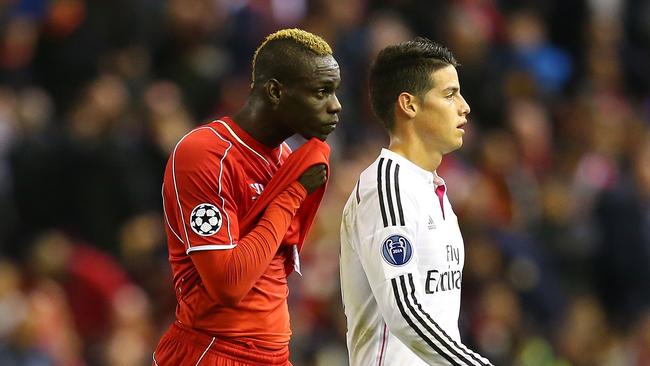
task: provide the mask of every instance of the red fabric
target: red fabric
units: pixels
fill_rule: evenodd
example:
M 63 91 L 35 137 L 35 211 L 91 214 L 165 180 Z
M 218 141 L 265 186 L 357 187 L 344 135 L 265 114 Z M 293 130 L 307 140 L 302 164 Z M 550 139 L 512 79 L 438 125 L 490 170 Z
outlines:
M 174 322 L 162 337 L 153 355 L 152 366 L 193 366 L 198 365 L 221 366 L 266 366 L 271 365 L 290 366 L 288 345 L 279 351 L 266 351 L 226 341 L 206 335 L 183 326 Z
M 174 231 L 175 239 L 183 244 L 186 251 L 200 250 L 203 245 L 218 246 L 226 246 L 236 244 L 240 237 L 240 221 L 251 209 L 261 191 L 269 182 L 289 155 L 290 150 L 285 143 L 273 150 L 259 143 L 228 118 L 223 118 L 223 124 L 219 120 L 196 128 L 181 139 L 171 154 L 165 171 L 163 191 L 164 206 L 167 220 Z M 193 210 L 205 202 L 218 208 L 221 218 L 221 228 L 213 235 L 201 235 L 194 230 L 191 224 L 191 215 Z
M 271 179 L 261 196 L 257 200 L 251 209 L 245 216 L 240 225 L 240 230 L 245 233 L 254 225 L 272 200 L 292 183 L 299 179 L 302 174 L 313 165 L 326 164 L 329 179 L 329 163 L 330 149 L 328 144 L 315 138 L 314 137 L 291 154 L 287 160 Z M 292 245 L 297 245 L 300 250 L 308 233 L 320 204 L 327 186 L 327 182 L 306 198 L 294 218 L 288 231 L 283 240 L 283 244 Z
M 255 229 L 247 226 L 246 236 L 240 225 L 256 203 L 262 192 L 292 153 L 286 143 L 272 150 L 254 139 L 229 118 L 225 117 L 197 128 L 181 139 L 170 156 L 165 172 L 163 187 L 163 201 L 169 256 L 177 301 L 176 318 L 179 322 L 203 333 L 226 339 L 249 340 L 260 346 L 272 349 L 279 349 L 287 345 L 291 334 L 287 301 L 288 292 L 286 264 L 291 256 L 291 247 L 281 246 L 275 250 L 284 236 L 281 225 L 275 219 L 267 220 L 267 228 L 247 238 Z M 212 205 L 220 212 L 221 224 L 215 233 L 201 236 L 192 225 L 192 210 L 205 203 Z M 252 286 L 239 303 L 231 297 L 237 298 L 238 286 L 249 280 L 253 282 Z M 225 285 L 212 273 L 204 271 L 205 267 L 218 267 L 220 273 L 230 273 L 225 278 L 231 285 Z M 223 292 L 218 295 L 232 298 L 225 303 L 214 296 L 220 287 Z M 282 210 L 295 210 L 300 203 L 295 203 L 293 207 L 278 207 Z M 273 244 L 268 238 L 277 232 L 278 239 Z M 251 263 L 267 263 L 265 267 L 257 267 Z M 199 274 L 198 264 L 205 273 Z M 258 278 L 249 277 L 253 272 Z M 272 253 L 270 261 L 266 253 Z M 260 276 L 258 268 L 264 268 Z M 234 255 L 235 250 L 243 252 Z M 251 244 L 255 240 L 259 245 Z
M 305 198 L 307 192 L 299 183 L 294 181 L 289 187 L 272 201 L 252 231 L 248 232 L 239 242 L 235 248 L 228 250 L 211 250 L 199 251 L 192 253 L 192 259 L 200 274 L 206 288 L 215 300 L 230 306 L 236 306 L 248 293 L 270 263 L 277 252 L 282 239 L 286 233 L 296 212 Z

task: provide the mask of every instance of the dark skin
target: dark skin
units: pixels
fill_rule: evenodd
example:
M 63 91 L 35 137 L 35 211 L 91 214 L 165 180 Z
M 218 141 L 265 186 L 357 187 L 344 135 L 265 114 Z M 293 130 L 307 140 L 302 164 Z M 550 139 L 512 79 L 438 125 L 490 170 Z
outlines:
M 340 73 L 339 66 L 331 55 L 322 56 L 312 55 L 296 62 L 295 72 L 290 80 L 269 79 L 261 85 L 255 84 L 245 105 L 234 117 L 235 122 L 254 138 L 269 147 L 276 147 L 292 135 L 298 134 L 307 139 L 314 137 L 324 141 L 331 132 L 335 129 L 341 107 L 335 93 L 340 84 Z M 325 183 L 327 175 L 325 164 L 309 167 L 298 180 L 310 194 Z
M 277 147 L 286 139 L 294 134 L 299 134 L 307 139 L 314 137 L 323 140 L 335 129 L 341 107 L 335 94 L 340 82 L 340 75 L 338 65 L 332 56 L 311 56 L 304 59 L 297 59 L 291 66 L 291 80 L 281 80 L 277 78 L 256 82 L 247 101 L 243 107 L 233 118 L 235 122 L 256 140 L 271 148 Z M 244 257 L 253 250 L 257 252 L 256 259 L 263 255 L 263 259 L 257 259 L 255 270 L 259 278 L 264 268 L 257 265 L 270 263 L 276 251 L 269 247 L 272 243 L 257 243 L 253 242 L 240 243 L 238 250 L 221 250 L 199 251 L 192 253 L 192 258 L 202 278 L 209 278 L 215 263 L 228 263 L 229 268 L 252 269 L 244 266 Z M 308 193 L 312 193 L 324 184 L 327 178 L 326 165 L 318 164 L 307 169 L 298 180 Z M 214 290 L 214 296 L 226 305 L 233 306 L 240 302 L 245 293 Z

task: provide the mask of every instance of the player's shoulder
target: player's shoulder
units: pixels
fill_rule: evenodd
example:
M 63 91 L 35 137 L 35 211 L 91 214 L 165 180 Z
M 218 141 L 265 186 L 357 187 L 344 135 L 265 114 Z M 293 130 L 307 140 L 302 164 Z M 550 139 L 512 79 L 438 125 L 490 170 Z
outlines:
M 382 152 L 373 163 L 368 166 L 359 176 L 359 180 L 355 188 L 358 192 L 359 198 L 371 198 L 379 196 L 385 198 L 389 196 L 393 198 L 397 196 L 401 198 L 418 195 L 412 188 L 413 183 L 419 179 L 408 168 L 403 166 L 399 159 L 387 154 L 382 149 Z
M 232 143 L 222 131 L 220 131 L 219 125 L 212 122 L 197 127 L 190 131 L 180 139 L 174 149 L 174 154 L 179 155 L 179 154 L 206 158 L 211 156 L 222 157 L 231 152 Z

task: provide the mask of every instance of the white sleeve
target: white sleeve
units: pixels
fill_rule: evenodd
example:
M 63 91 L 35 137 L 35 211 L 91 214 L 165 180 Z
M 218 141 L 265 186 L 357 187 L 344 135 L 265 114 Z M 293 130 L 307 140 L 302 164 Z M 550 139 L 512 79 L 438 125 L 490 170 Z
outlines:
M 482 357 L 448 335 L 430 314 L 434 314 L 424 301 L 423 289 L 415 285 L 423 282 L 418 269 L 418 252 L 416 243 L 418 238 L 416 198 L 404 191 L 400 192 L 387 185 L 366 195 L 360 200 L 357 212 L 358 245 L 357 252 L 382 316 L 391 333 L 423 360 L 429 364 L 471 365 L 475 366 L 492 365 L 488 360 Z

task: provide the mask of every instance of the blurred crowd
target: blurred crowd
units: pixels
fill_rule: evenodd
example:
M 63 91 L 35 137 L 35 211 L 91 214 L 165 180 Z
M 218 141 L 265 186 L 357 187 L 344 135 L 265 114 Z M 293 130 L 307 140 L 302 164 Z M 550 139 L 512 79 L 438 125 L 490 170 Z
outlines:
M 448 45 L 462 65 L 459 70 L 462 91 L 473 110 L 463 149 L 446 157 L 438 173 L 444 177 L 467 244 L 460 329 L 465 341 L 499 365 L 543 366 L 650 365 L 650 3 L 642 0 L 501 1 L 491 0 L 0 0 L 0 365 L 54 366 L 147 365 L 160 335 L 172 321 L 175 306 L 162 221 L 160 188 L 166 159 L 178 139 L 194 126 L 236 111 L 249 93 L 251 55 L 264 36 L 280 28 L 298 26 L 322 36 L 332 45 L 341 69 L 341 124 L 328 141 L 332 147 L 332 173 L 328 191 L 302 255 L 303 276 L 291 275 L 292 361 L 297 366 L 346 365 L 345 326 L 338 280 L 339 225 L 341 209 L 359 174 L 388 142 L 368 106 L 366 79 L 369 62 L 383 46 L 421 35 Z

